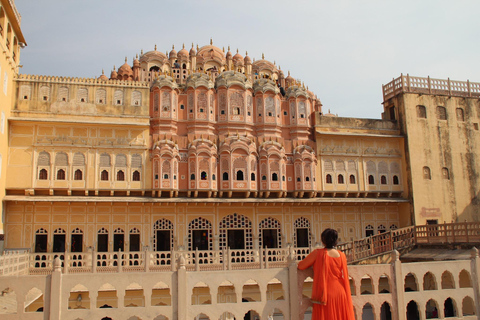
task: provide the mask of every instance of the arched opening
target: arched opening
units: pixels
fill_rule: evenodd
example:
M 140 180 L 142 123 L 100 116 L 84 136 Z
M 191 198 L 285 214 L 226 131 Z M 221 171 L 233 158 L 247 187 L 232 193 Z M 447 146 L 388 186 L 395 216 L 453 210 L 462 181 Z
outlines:
M 140 231 L 136 228 L 132 228 L 129 233 L 129 251 L 132 252 L 136 252 L 140 251 Z
M 117 181 L 124 181 L 125 179 L 125 175 L 123 170 L 119 170 L 117 173 Z
M 124 250 L 125 237 L 124 230 L 120 228 L 116 228 L 114 231 L 113 248 L 115 253 L 120 251 L 123 252 Z
M 163 218 L 156 221 L 154 225 L 154 247 L 156 251 L 171 251 L 173 248 L 173 223 L 169 220 Z
M 472 298 L 468 296 L 467 296 L 463 299 L 462 304 L 462 312 L 463 316 L 469 316 L 474 315 L 476 314 L 475 310 L 475 306 L 474 302 Z
M 326 177 L 326 183 L 328 184 L 332 184 L 332 176 L 329 174 L 327 174 Z
M 394 185 L 398 185 L 399 183 L 399 179 L 397 175 L 394 175 L 393 178 L 393 183 Z
M 242 294 L 242 302 L 255 302 L 261 301 L 261 296 L 260 289 L 258 284 L 255 280 L 251 279 L 250 279 L 243 285 Z
M 267 300 L 271 301 L 278 300 L 284 300 L 284 292 L 282 282 L 276 278 L 270 280 L 267 285 Z
M 207 180 L 207 176 L 208 177 L 206 172 L 204 171 L 202 171 L 201 174 L 201 180 Z
M 378 289 L 379 293 L 389 293 L 391 292 L 390 288 L 389 279 L 386 275 L 381 275 L 379 279 L 379 285 Z
M 339 174 L 338 177 L 338 184 L 344 184 L 344 176 L 341 174 Z
M 211 304 L 211 298 L 210 289 L 208 285 L 203 282 L 199 282 L 193 287 L 192 292 L 191 301 L 192 305 L 200 305 Z
M 222 176 L 222 178 L 224 181 L 228 181 L 228 173 L 226 172 L 224 172 Z
M 375 315 L 374 314 L 372 305 L 369 303 L 367 303 L 363 306 L 362 311 L 362 320 L 371 320 L 375 319 Z
M 462 288 L 468 288 L 472 287 L 472 283 L 470 275 L 468 271 L 464 270 L 462 270 L 459 275 L 459 287 Z
M 151 301 L 151 305 L 154 306 L 170 306 L 171 304 L 171 299 L 170 290 L 168 286 L 164 283 L 162 282 L 158 282 L 160 283 L 155 284 L 152 290 Z
M 53 239 L 53 245 L 52 252 L 65 252 L 65 248 L 66 236 L 65 230 L 61 228 L 56 228 L 58 229 L 54 230 Z
M 60 168 L 57 172 L 57 178 L 55 179 L 60 180 L 65 180 L 65 170 L 61 169 Z
M 75 287 L 71 289 L 69 298 L 68 303 L 68 309 L 90 309 L 90 301 L 89 292 L 87 288 L 80 284 L 75 286 Z
M 375 183 L 374 177 L 373 175 L 369 175 L 368 178 L 368 182 L 370 185 L 374 185 Z
M 442 289 L 453 289 L 455 288 L 455 284 L 453 276 L 449 271 L 445 271 L 442 275 L 442 278 L 441 283 Z
M 354 175 L 350 175 L 349 180 L 350 180 L 350 184 L 355 184 L 356 183 L 356 179 Z
M 97 309 L 98 308 L 118 308 L 118 300 L 116 290 L 116 288 L 111 285 L 112 284 L 106 283 L 99 288 L 98 293 L 96 304 Z
M 392 320 L 392 317 L 391 308 L 389 304 L 390 303 L 384 302 L 381 307 L 380 314 L 380 320 Z
M 259 227 L 260 235 L 259 240 L 259 244 L 260 248 L 277 248 L 281 247 L 281 237 L 280 239 L 281 227 L 280 222 L 274 218 L 268 217 L 260 222 Z
M 304 281 L 303 283 L 302 290 L 302 296 L 307 298 L 311 298 L 312 292 L 313 280 L 311 277 L 307 277 Z
M 83 174 L 82 170 L 78 169 L 74 172 L 74 180 L 83 180 Z
M 227 281 L 223 281 L 218 288 L 217 293 L 217 303 L 236 303 L 237 301 L 235 289 L 234 285 L 231 282 Z
M 420 316 L 417 303 L 416 302 L 412 300 L 407 305 L 407 309 L 406 313 L 407 317 L 407 320 L 419 320 L 420 318 Z
M 46 169 L 41 169 L 39 173 L 39 180 L 47 180 L 48 178 L 48 173 Z
M 260 318 L 259 314 L 255 311 L 254 310 L 250 310 L 245 314 L 244 319 L 245 320 L 253 320 L 260 319 Z
M 372 294 L 374 293 L 373 285 L 372 283 L 372 279 L 367 275 L 365 275 L 362 277 L 360 289 L 361 295 Z
M 243 181 L 244 179 L 244 175 L 242 170 L 238 170 L 236 174 L 236 180 L 239 181 Z
M 101 173 L 101 181 L 108 181 L 109 179 L 109 175 L 107 170 L 103 170 Z
M 251 173 L 251 181 L 255 181 L 255 173 Z
M 100 252 L 108 252 L 108 231 L 104 228 L 102 228 L 98 231 L 97 236 L 97 251 Z
M 81 229 L 77 228 L 73 230 L 71 236 L 71 242 L 70 244 L 71 248 L 71 252 L 83 252 L 83 232 Z
M 435 300 L 431 299 L 427 301 L 425 308 L 425 315 L 426 319 L 434 319 L 438 318 L 438 306 Z
M 382 175 L 381 178 L 381 183 L 382 185 L 386 185 L 387 183 L 387 179 L 385 175 Z
M 418 287 L 417 282 L 415 277 L 412 273 L 408 273 L 405 278 L 404 286 L 404 290 L 405 292 L 418 291 Z
M 446 299 L 444 303 L 444 316 L 445 318 L 450 317 L 456 317 L 457 315 L 457 314 L 454 301 L 450 297 Z
M 137 170 L 135 170 L 132 175 L 132 181 L 140 181 L 140 172 Z
M 31 289 L 30 289 L 26 295 L 25 298 L 25 309 L 24 307 L 25 312 L 43 312 L 44 305 L 44 301 L 43 292 L 39 289 L 35 287 Z
M 278 174 L 276 173 L 272 173 L 272 181 L 278 181 Z
M 437 286 L 435 277 L 431 272 L 427 272 L 424 276 L 423 283 L 423 290 L 437 290 Z

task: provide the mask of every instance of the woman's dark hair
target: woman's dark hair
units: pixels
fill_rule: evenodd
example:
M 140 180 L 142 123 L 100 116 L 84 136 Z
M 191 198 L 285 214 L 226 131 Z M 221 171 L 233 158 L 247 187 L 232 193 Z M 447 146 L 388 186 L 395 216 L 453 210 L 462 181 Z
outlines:
M 338 233 L 336 230 L 329 228 L 328 228 L 324 230 L 321 235 L 321 240 L 325 247 L 326 248 L 332 248 L 336 246 L 338 239 Z

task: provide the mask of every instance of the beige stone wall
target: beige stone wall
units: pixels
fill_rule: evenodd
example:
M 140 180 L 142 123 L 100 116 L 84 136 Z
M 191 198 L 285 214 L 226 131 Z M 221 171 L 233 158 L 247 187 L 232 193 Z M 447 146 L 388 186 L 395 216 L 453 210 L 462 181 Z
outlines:
M 213 238 L 213 249 L 218 249 L 219 245 L 220 223 L 228 216 L 244 217 L 251 223 L 252 237 L 252 246 L 257 249 L 260 239 L 260 224 L 266 220 L 279 223 L 279 239 L 281 248 L 295 243 L 294 235 L 297 218 L 305 218 L 307 225 L 300 226 L 309 228 L 311 235 L 311 246 L 320 243 L 320 234 L 326 227 L 332 227 L 338 230 L 341 241 L 348 241 L 365 236 L 365 229 L 369 226 L 377 233 L 383 226 L 387 230 L 408 225 L 404 218 L 408 209 L 408 203 L 398 202 L 393 200 L 389 202 L 369 200 L 360 201 L 348 200 L 335 203 L 328 202 L 300 201 L 265 201 L 234 200 L 210 202 L 202 201 L 173 201 L 163 202 L 159 200 L 146 201 L 142 199 L 127 201 L 116 198 L 83 199 L 56 201 L 50 197 L 38 197 L 41 201 L 26 197 L 19 197 L 14 202 L 11 196 L 6 205 L 6 235 L 5 244 L 6 248 L 24 248 L 35 249 L 35 232 L 42 228 L 48 232 L 48 252 L 52 251 L 53 233 L 58 227 L 66 231 L 66 249 L 70 251 L 71 232 L 78 227 L 83 233 L 83 252 L 89 247 L 96 248 L 97 232 L 104 227 L 109 233 L 109 251 L 113 251 L 113 232 L 119 228 L 125 232 L 125 250 L 128 250 L 129 233 L 134 227 L 140 231 L 141 247 L 148 246 L 152 248 L 155 236 L 153 231 L 156 220 L 166 219 L 173 224 L 173 249 L 182 247 L 188 250 L 189 223 L 200 217 L 211 222 Z
M 19 38 L 24 41 L 20 30 L 19 22 L 15 16 L 16 10 L 13 4 L 3 0 L 0 5 L 0 90 L 0 213 L 3 212 L 3 198 L 5 194 L 6 176 L 8 157 L 8 139 L 9 125 L 8 121 L 15 91 L 13 81 L 18 72 L 18 67 L 20 59 L 20 53 Z M 4 233 L 2 221 L 0 221 L 0 234 Z
M 480 166 L 480 152 L 478 147 L 480 140 L 479 124 L 480 120 L 480 104 L 477 98 L 469 98 L 423 94 L 403 93 L 387 101 L 385 106 L 386 110 L 395 106 L 395 111 L 400 123 L 402 132 L 406 137 L 406 158 L 409 165 L 408 170 L 411 181 L 411 190 L 410 197 L 413 201 L 413 209 L 415 213 L 415 223 L 419 225 L 425 224 L 427 220 L 436 220 L 440 223 L 455 221 L 478 221 L 480 205 L 478 194 L 480 190 L 480 184 L 478 173 Z

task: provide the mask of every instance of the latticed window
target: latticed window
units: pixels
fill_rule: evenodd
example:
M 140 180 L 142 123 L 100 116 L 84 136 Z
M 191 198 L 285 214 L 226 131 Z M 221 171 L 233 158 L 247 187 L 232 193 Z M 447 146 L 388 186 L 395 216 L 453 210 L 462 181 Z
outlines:
M 141 168 L 142 166 L 142 156 L 139 154 L 133 154 L 131 158 L 131 167 L 134 168 Z
M 100 159 L 99 164 L 100 167 L 110 167 L 111 165 L 110 159 L 110 155 L 106 153 L 104 153 L 100 155 Z
M 124 171 L 120 170 L 117 173 L 117 181 L 125 181 L 125 175 Z
M 77 93 L 77 102 L 83 103 L 88 102 L 88 89 L 84 88 L 80 88 Z
M 107 170 L 103 170 L 101 173 L 101 180 L 104 181 L 108 181 L 109 179 L 109 174 Z
M 259 227 L 259 244 L 260 248 L 281 248 L 281 225 L 279 221 L 273 218 L 269 217 L 260 222 Z
M 195 219 L 190 222 L 188 227 L 189 231 L 188 236 L 188 249 L 191 250 L 213 250 L 213 231 L 211 222 L 204 218 L 200 217 Z
M 116 155 L 115 166 L 118 167 L 126 167 L 127 165 L 127 158 L 125 154 L 118 154 Z
M 374 235 L 374 227 L 371 225 L 367 225 L 365 228 L 365 236 L 368 237 Z
M 356 182 L 356 180 L 355 175 L 350 175 L 349 179 L 350 183 L 351 184 L 355 184 Z
M 73 159 L 73 166 L 84 166 L 85 164 L 85 156 L 81 153 L 75 153 Z
M 332 184 L 332 176 L 331 174 L 327 174 L 326 177 L 326 183 L 328 184 Z
M 43 151 L 39 153 L 38 160 L 38 166 L 50 166 L 50 154 L 47 152 Z
M 344 184 L 344 177 L 341 173 L 339 176 L 338 174 L 338 184 Z
M 140 172 L 137 170 L 135 170 L 132 175 L 132 181 L 140 181 Z
M 58 91 L 58 101 L 68 101 L 69 97 L 69 88 L 67 87 L 60 87 Z
M 114 105 L 123 105 L 123 98 L 124 94 L 122 90 L 115 90 L 114 95 Z
M 47 180 L 48 178 L 48 171 L 45 169 L 41 169 L 39 172 L 39 180 Z
M 153 228 L 154 237 L 153 238 L 153 246 L 156 251 L 169 251 L 173 250 L 173 223 L 169 220 L 163 218 L 156 221 Z
M 65 170 L 61 169 L 57 171 L 57 180 L 65 180 Z
M 310 247 L 311 241 L 311 230 L 310 221 L 303 217 L 299 217 L 301 218 L 296 219 L 294 223 L 294 246 L 298 248 L 303 247 Z
M 140 92 L 136 90 L 132 92 L 132 96 L 131 101 L 133 102 L 131 102 L 133 106 L 140 106 L 142 103 L 142 99 L 141 92 Z
M 221 250 L 226 249 L 228 246 L 232 249 L 253 249 L 253 244 L 252 225 L 250 220 L 248 217 L 234 213 L 223 218 L 219 226 L 219 245 Z
M 106 90 L 104 89 L 97 89 L 95 94 L 95 98 L 96 104 L 106 104 Z
M 67 166 L 68 164 L 68 157 L 66 153 L 60 152 L 61 153 L 57 153 L 55 157 L 55 166 Z

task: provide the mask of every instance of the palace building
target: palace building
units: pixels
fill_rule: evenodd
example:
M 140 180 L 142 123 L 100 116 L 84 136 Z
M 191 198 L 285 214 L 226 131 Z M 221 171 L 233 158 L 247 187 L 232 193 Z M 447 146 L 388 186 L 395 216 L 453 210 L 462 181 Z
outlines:
M 0 61 L 0 108 L 0 190 L 4 255 L 0 257 L 0 313 L 10 319 L 38 311 L 53 319 L 121 318 L 129 315 L 131 319 L 256 319 L 265 318 L 307 319 L 312 305 L 306 298 L 311 290 L 311 273 L 297 273 L 295 263 L 321 244 L 320 233 L 327 227 L 335 228 L 350 262 L 380 262 L 370 266 L 351 266 L 351 283 L 357 319 L 430 319 L 439 309 L 444 317 L 454 314 L 471 320 L 479 314 L 480 260 L 476 251 L 458 258 L 462 262 L 406 264 L 396 251 L 424 243 L 480 243 L 480 148 L 480 83 L 401 76 L 383 86 L 383 111 L 381 119 L 343 118 L 324 111 L 320 99 L 303 83 L 263 56 L 257 59 L 210 44 L 180 50 L 140 52 L 138 56 L 98 78 L 73 78 L 19 74 L 19 48 L 25 46 L 18 13 L 11 1 L 0 0 L 0 43 L 4 48 Z M 423 295 L 420 272 L 424 275 L 423 290 L 434 290 Z M 134 312 L 130 307 L 150 307 Z M 362 294 L 373 294 L 371 301 Z

